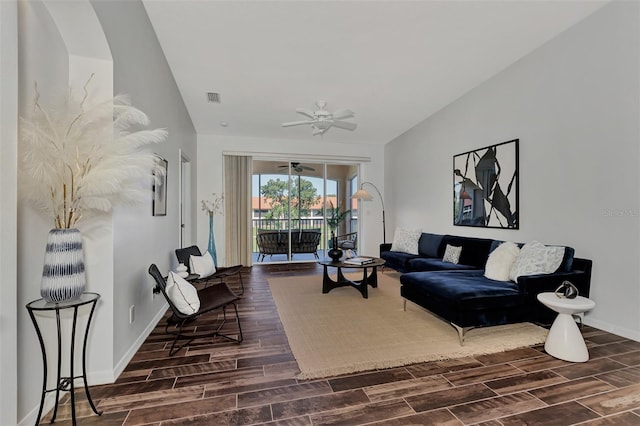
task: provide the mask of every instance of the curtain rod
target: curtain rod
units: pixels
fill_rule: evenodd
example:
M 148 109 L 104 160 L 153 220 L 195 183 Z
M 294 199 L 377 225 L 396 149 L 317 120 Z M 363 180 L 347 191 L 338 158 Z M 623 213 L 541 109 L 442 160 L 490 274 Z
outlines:
M 339 156 L 331 155 L 302 154 L 284 153 L 258 152 L 249 152 L 245 151 L 241 152 L 235 151 L 223 151 L 222 155 L 250 156 L 256 159 L 271 159 L 275 158 L 281 160 L 292 160 L 323 161 L 352 162 L 372 162 L 371 157 L 364 157 L 343 155 Z

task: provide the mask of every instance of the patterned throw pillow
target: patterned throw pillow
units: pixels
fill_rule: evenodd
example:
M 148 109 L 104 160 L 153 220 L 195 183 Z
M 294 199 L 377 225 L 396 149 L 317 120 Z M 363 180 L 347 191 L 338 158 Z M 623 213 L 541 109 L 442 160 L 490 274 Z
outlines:
M 485 268 L 485 277 L 499 281 L 509 281 L 510 270 L 517 259 L 521 250 L 514 242 L 505 242 L 499 245 L 489 256 Z
M 513 265 L 510 271 L 510 280 L 517 281 L 518 277 L 522 276 L 552 273 L 558 269 L 564 257 L 565 248 L 556 246 L 547 246 L 537 241 L 533 241 L 525 244 L 521 249 L 519 256 Z
M 168 296 L 179 311 L 187 315 L 195 314 L 200 308 L 200 302 L 196 288 L 177 274 L 172 271 L 169 271 L 165 290 Z
M 392 244 L 391 251 L 395 251 L 418 255 L 418 245 L 419 239 L 422 233 L 422 229 L 410 229 L 398 228 L 396 230 Z
M 448 244 L 447 244 L 443 258 L 443 262 L 453 263 L 454 264 L 458 264 L 459 262 L 460 257 L 462 249 L 462 247 L 460 246 L 452 246 Z

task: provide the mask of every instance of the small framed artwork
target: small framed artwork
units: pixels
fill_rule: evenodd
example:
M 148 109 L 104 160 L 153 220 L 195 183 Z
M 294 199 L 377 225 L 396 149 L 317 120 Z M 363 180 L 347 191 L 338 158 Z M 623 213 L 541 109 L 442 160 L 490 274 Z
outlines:
M 453 157 L 453 225 L 492 228 L 519 229 L 519 196 L 518 192 L 519 182 L 518 170 L 519 156 L 519 139 L 509 141 L 459 154 Z
M 159 162 L 158 167 L 161 170 L 154 170 L 153 188 L 152 211 L 152 216 L 165 216 L 167 207 L 167 178 L 168 160 L 159 157 L 158 162 Z

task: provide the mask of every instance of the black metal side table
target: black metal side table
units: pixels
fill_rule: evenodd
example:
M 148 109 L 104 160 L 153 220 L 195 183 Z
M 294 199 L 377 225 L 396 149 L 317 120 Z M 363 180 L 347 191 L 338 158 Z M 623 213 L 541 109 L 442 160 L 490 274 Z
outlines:
M 47 302 L 43 299 L 34 300 L 26 305 L 28 311 L 36 331 L 42 351 L 44 375 L 41 400 L 36 425 L 40 422 L 45 401 L 45 397 L 48 392 L 56 392 L 54 412 L 52 416 L 51 423 L 55 422 L 59 403 L 60 391 L 70 391 L 72 424 L 76 426 L 75 393 L 74 379 L 83 378 L 85 392 L 89 403 L 94 413 L 98 415 L 103 414 L 96 409 L 90 394 L 86 377 L 86 357 L 87 341 L 91 322 L 97 302 L 100 297 L 99 293 L 82 293 L 79 298 L 68 302 L 54 303 Z M 47 353 L 42 333 L 35 312 L 55 311 L 57 334 L 57 373 L 56 388 L 47 389 Z M 86 306 L 90 310 L 84 333 L 82 348 L 82 375 L 74 375 L 75 346 L 78 311 L 81 306 Z M 69 354 L 69 376 L 61 377 L 62 371 L 62 341 L 61 310 L 73 309 Z

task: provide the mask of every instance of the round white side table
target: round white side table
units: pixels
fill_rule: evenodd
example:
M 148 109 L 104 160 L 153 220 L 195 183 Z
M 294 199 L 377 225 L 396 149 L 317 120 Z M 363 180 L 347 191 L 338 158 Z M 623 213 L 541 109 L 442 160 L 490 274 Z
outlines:
M 544 348 L 547 353 L 555 357 L 566 361 L 575 362 L 588 362 L 589 356 L 587 348 L 581 333 L 573 317 L 573 315 L 585 312 L 595 307 L 595 302 L 585 297 L 579 296 L 573 299 L 561 298 L 552 292 L 545 292 L 537 295 L 537 299 L 546 306 L 558 313 L 557 317 L 553 323 L 547 337 Z

